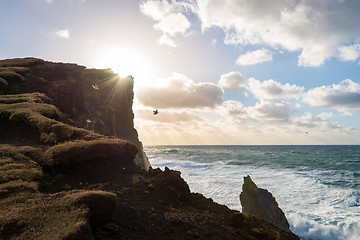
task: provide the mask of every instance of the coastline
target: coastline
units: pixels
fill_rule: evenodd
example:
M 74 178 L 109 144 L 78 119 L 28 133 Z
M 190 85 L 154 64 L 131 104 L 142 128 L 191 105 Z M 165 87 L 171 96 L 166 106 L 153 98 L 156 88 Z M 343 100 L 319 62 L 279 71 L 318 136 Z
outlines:
M 359 172 L 360 146 L 341 147 L 321 146 L 301 147 L 285 146 L 286 150 L 277 146 L 266 148 L 253 146 L 247 147 L 242 146 L 234 147 L 193 146 L 189 148 L 182 146 L 168 146 L 164 147 L 144 147 L 152 165 L 162 169 L 166 166 L 175 169 L 179 169 L 193 192 L 199 192 L 219 203 L 227 206 L 231 209 L 241 211 L 242 209 L 239 200 L 243 177 L 249 174 L 254 180 L 258 186 L 268 189 L 274 196 L 279 203 L 280 208 L 284 211 L 291 225 L 291 230 L 299 236 L 308 239 L 357 239 L 360 235 L 356 228 L 360 214 L 360 205 L 359 198 L 360 194 L 358 172 Z M 342 159 L 342 164 L 338 163 Z
M 132 102 L 133 96 L 131 78 L 121 79 L 109 70 L 86 69 L 75 64 L 51 63 L 40 59 L 27 58 L 0 61 L 0 65 L 7 74 L 2 74 L 7 84 L 1 86 L 0 99 L 0 189 L 0 237 L 7 239 L 94 239 L 234 239 L 240 238 L 251 239 L 300 239 L 291 232 L 285 232 L 266 222 L 220 205 L 198 193 L 191 193 L 188 185 L 177 170 L 150 168 L 133 124 Z M 100 92 L 92 87 L 94 81 L 100 86 L 101 81 L 110 80 L 119 92 L 127 92 L 127 95 L 114 95 L 114 102 L 107 103 L 108 90 L 114 90 L 105 87 Z M 114 119 L 120 120 L 114 126 Z

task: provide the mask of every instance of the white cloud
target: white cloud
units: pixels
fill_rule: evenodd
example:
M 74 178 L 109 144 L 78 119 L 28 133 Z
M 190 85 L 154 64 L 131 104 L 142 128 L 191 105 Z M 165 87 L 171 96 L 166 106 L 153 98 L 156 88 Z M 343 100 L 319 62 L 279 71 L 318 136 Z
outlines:
M 50 4 L 54 2 L 54 0 L 45 0 L 46 2 L 46 3 Z M 87 1 L 85 0 L 81 0 L 82 3 L 85 3 Z M 75 1 L 73 0 L 66 0 L 69 2 Z
M 360 44 L 352 44 L 354 45 L 344 46 L 343 46 L 338 49 L 339 51 L 339 58 L 344 61 L 353 61 L 357 60 L 360 56 Z
M 324 64 L 326 60 L 332 57 L 338 57 L 343 60 L 345 55 L 337 50 L 355 39 L 355 44 L 359 44 L 360 34 L 358 28 L 360 21 L 358 14 L 360 7 L 360 1 L 337 1 L 309 0 L 302 1 L 298 0 L 279 0 L 269 1 L 255 0 L 251 1 L 243 0 L 228 0 L 220 1 L 198 0 L 196 3 L 196 12 L 202 24 L 203 31 L 212 27 L 220 27 L 225 33 L 225 37 L 224 42 L 228 44 L 245 45 L 257 45 L 262 44 L 276 49 L 301 52 L 298 61 L 298 65 L 305 66 L 319 66 Z
M 166 34 L 167 34 L 171 36 L 175 36 L 176 33 L 180 33 L 184 35 L 189 27 L 190 27 L 190 23 L 184 15 L 180 13 L 172 13 L 164 16 L 164 18 L 160 20 L 161 21 L 153 26 L 157 30 L 163 31 L 165 35 Z
M 154 29 L 161 31 L 163 34 L 159 41 L 160 44 L 164 44 L 173 47 L 177 46 L 171 38 L 179 34 L 186 36 L 192 33 L 188 31 L 191 25 L 190 23 L 183 13 L 187 11 L 188 7 L 188 4 L 174 1 L 170 3 L 165 0 L 150 0 L 140 4 L 140 9 L 143 14 L 148 16 L 157 22 L 154 26 Z
M 274 123 L 283 122 L 290 122 L 293 114 L 293 111 L 290 104 L 286 102 L 275 100 L 261 100 L 261 101 L 257 103 L 254 107 L 247 107 L 246 110 L 249 115 L 252 119 L 256 119 L 261 122 L 276 122 Z
M 248 90 L 252 92 L 257 98 L 262 99 L 266 99 L 289 98 L 299 98 L 302 94 L 304 90 L 304 88 L 299 86 L 294 85 L 290 85 L 289 83 L 284 84 L 284 85 L 271 79 L 262 82 L 254 78 L 250 78 L 248 81 Z
M 199 121 L 203 121 L 203 119 L 196 115 L 190 112 L 186 111 L 177 111 L 161 110 L 158 115 L 154 116 L 152 110 L 135 110 L 135 114 L 137 118 L 142 119 L 158 122 L 173 123 L 186 122 Z
M 141 89 L 137 92 L 137 98 L 143 105 L 161 109 L 162 108 L 198 108 L 209 107 L 211 108 L 223 102 L 223 90 L 218 85 L 211 83 L 196 83 L 183 74 L 175 73 L 170 77 L 165 79 L 160 83 Z
M 66 39 L 70 39 L 70 33 L 68 29 L 61 29 L 63 30 L 58 30 L 54 32 L 55 36 Z
M 342 126 L 338 124 L 331 122 L 327 119 L 333 116 L 331 113 L 322 113 L 314 116 L 313 114 L 307 113 L 299 117 L 294 118 L 294 122 L 293 120 L 294 125 L 299 126 L 297 127 L 302 127 L 308 130 L 309 129 L 315 129 L 315 128 L 331 130 L 332 129 L 344 129 L 344 126 Z
M 246 89 L 248 80 L 239 72 L 229 72 L 229 73 L 221 75 L 219 82 L 220 87 L 221 86 L 226 90 L 234 92 L 241 89 Z
M 158 39 L 158 43 L 161 45 L 166 45 L 172 47 L 177 47 L 177 44 L 169 37 L 165 34 L 163 35 Z
M 282 84 L 271 79 L 263 81 L 260 81 L 254 78 L 247 79 L 239 72 L 231 72 L 222 75 L 219 81 L 219 85 L 228 91 L 236 92 L 238 90 L 242 90 L 250 92 L 258 99 L 267 99 L 290 98 L 294 98 L 299 99 L 303 93 L 304 88 L 296 85 L 291 85 L 288 83 Z
M 303 101 L 308 104 L 312 107 L 325 108 L 332 108 L 342 112 L 349 111 L 353 110 L 360 111 L 360 84 L 348 79 L 341 82 L 337 85 L 335 84 L 328 86 L 323 86 L 311 89 L 303 96 Z
M 239 56 L 237 60 L 236 59 L 236 64 L 244 66 L 248 65 L 252 65 L 261 63 L 269 61 L 272 61 L 272 55 L 271 51 L 264 49 L 259 49 L 251 52 L 247 52 L 246 54 Z

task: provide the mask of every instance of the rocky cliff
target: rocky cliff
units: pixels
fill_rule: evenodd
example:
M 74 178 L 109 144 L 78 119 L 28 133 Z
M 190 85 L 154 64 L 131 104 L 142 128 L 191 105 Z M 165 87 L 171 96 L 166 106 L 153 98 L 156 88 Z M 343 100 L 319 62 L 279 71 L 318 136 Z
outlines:
M 240 199 L 243 213 L 262 219 L 276 226 L 285 231 L 289 231 L 289 224 L 283 212 L 279 207 L 278 204 L 272 194 L 265 189 L 258 188 L 249 176 L 244 177 L 244 182 L 240 196 Z
M 146 161 L 138 155 L 140 149 L 132 122 L 131 104 L 132 100 L 132 79 L 120 79 L 109 70 L 89 70 L 73 64 L 50 63 L 37 59 L 17 59 L 0 61 L 0 80 L 2 95 L 0 95 L 0 239 L 199 239 L 300 239 L 292 233 L 283 231 L 266 222 L 215 203 L 199 194 L 191 193 L 187 184 L 181 177 L 178 171 L 147 168 Z M 121 135 L 124 139 L 114 138 Z M 139 161 L 134 161 L 137 155 Z
M 45 94 L 48 99 L 46 103 L 51 104 L 57 108 L 62 114 L 62 121 L 76 127 L 86 129 L 103 135 L 116 137 L 128 140 L 136 145 L 139 151 L 135 160 L 136 164 L 147 170 L 150 165 L 134 127 L 133 121 L 134 115 L 132 111 L 134 79 L 130 76 L 126 78 L 121 78 L 108 69 L 90 69 L 74 64 L 53 63 L 34 58 L 26 58 L 24 59 L 12 59 L 0 61 L 0 94 L 17 94 L 39 92 Z M 46 143 L 53 144 L 56 142 L 51 142 L 49 138 Z

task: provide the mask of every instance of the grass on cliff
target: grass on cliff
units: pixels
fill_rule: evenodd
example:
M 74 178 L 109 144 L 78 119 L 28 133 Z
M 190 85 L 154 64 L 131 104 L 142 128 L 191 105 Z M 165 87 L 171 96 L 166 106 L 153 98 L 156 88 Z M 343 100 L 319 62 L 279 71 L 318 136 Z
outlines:
M 0 96 L 0 119 L 5 126 L 8 123 L 15 123 L 15 125 L 21 125 L 36 130 L 39 135 L 39 142 L 52 145 L 57 143 L 79 139 L 83 139 L 88 140 L 101 138 L 103 136 L 84 129 L 74 127 L 59 121 L 63 118 L 62 114 L 54 105 L 46 104 L 51 101 L 46 95 L 39 93 L 28 93 L 30 94 L 4 95 Z M 10 137 L 12 129 L 3 129 L 3 131 L 8 131 Z
M 42 169 L 37 162 L 42 156 L 42 152 L 40 149 L 28 146 L 17 146 L 0 144 L 0 239 L 92 239 L 92 229 L 100 226 L 111 220 L 115 211 L 116 201 L 116 195 L 112 193 L 102 191 L 84 190 L 80 190 L 65 192 L 60 192 L 52 194 L 39 191 L 39 185 L 44 176 Z
M 14 193 L 18 193 L 22 191 L 34 191 L 38 189 L 38 181 L 43 177 L 42 168 L 32 159 L 39 159 L 41 155 L 41 150 L 29 146 L 17 147 L 10 145 L 0 145 L 0 198 L 8 195 Z
M 44 154 L 42 159 L 41 164 L 52 169 L 62 168 L 88 161 L 97 160 L 100 164 L 104 164 L 107 162 L 115 162 L 125 161 L 119 164 L 128 165 L 134 165 L 133 160 L 137 152 L 137 148 L 131 143 L 127 141 L 119 139 L 98 139 L 100 140 L 83 141 L 85 140 L 74 141 L 56 145 L 48 149 Z
M 16 59 L 12 59 L 0 60 L 0 67 L 18 67 L 16 66 L 23 67 L 27 67 L 35 65 L 44 63 L 44 60 L 35 58 L 14 58 Z
M 81 190 L 76 192 L 62 192 L 54 194 L 34 193 L 18 193 L 0 201 L 0 236 L 4 239 L 86 239 L 92 239 L 92 228 L 102 225 L 111 219 L 115 210 L 116 202 L 116 196 L 111 193 L 100 191 L 91 191 Z

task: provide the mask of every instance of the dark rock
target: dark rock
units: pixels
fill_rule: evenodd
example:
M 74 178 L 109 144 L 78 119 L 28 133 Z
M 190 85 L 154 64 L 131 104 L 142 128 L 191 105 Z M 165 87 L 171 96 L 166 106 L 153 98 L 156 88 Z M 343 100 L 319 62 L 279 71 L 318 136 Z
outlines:
M 242 187 L 242 191 L 240 195 L 240 199 L 242 207 L 242 212 L 247 214 L 264 220 L 276 226 L 285 231 L 289 231 L 289 224 L 283 212 L 279 207 L 278 204 L 272 194 L 265 189 L 258 188 L 249 176 L 244 177 L 244 183 Z M 260 232 L 257 228 L 255 232 L 259 233 Z
M 51 99 L 51 104 L 64 114 L 63 121 L 75 127 L 93 131 L 93 132 L 108 136 L 116 137 L 130 141 L 139 149 L 137 155 L 134 160 L 137 165 L 146 170 L 149 168 L 150 164 L 146 155 L 143 150 L 142 143 L 138 140 L 138 135 L 133 123 L 134 115 L 132 111 L 133 97 L 133 87 L 135 79 L 131 77 L 121 78 L 109 69 L 87 69 L 86 67 L 75 64 L 54 63 L 34 58 L 26 58 L 22 59 L 14 59 L 0 60 L 0 94 L 12 95 L 17 94 L 38 92 L 42 93 Z M 42 140 L 52 144 L 56 144 L 55 140 L 53 135 L 61 135 L 63 141 L 66 141 L 83 138 L 77 136 L 78 132 L 74 133 L 71 140 L 64 132 L 63 125 L 58 123 L 53 132 L 42 136 Z M 94 83 L 98 88 L 93 88 Z

